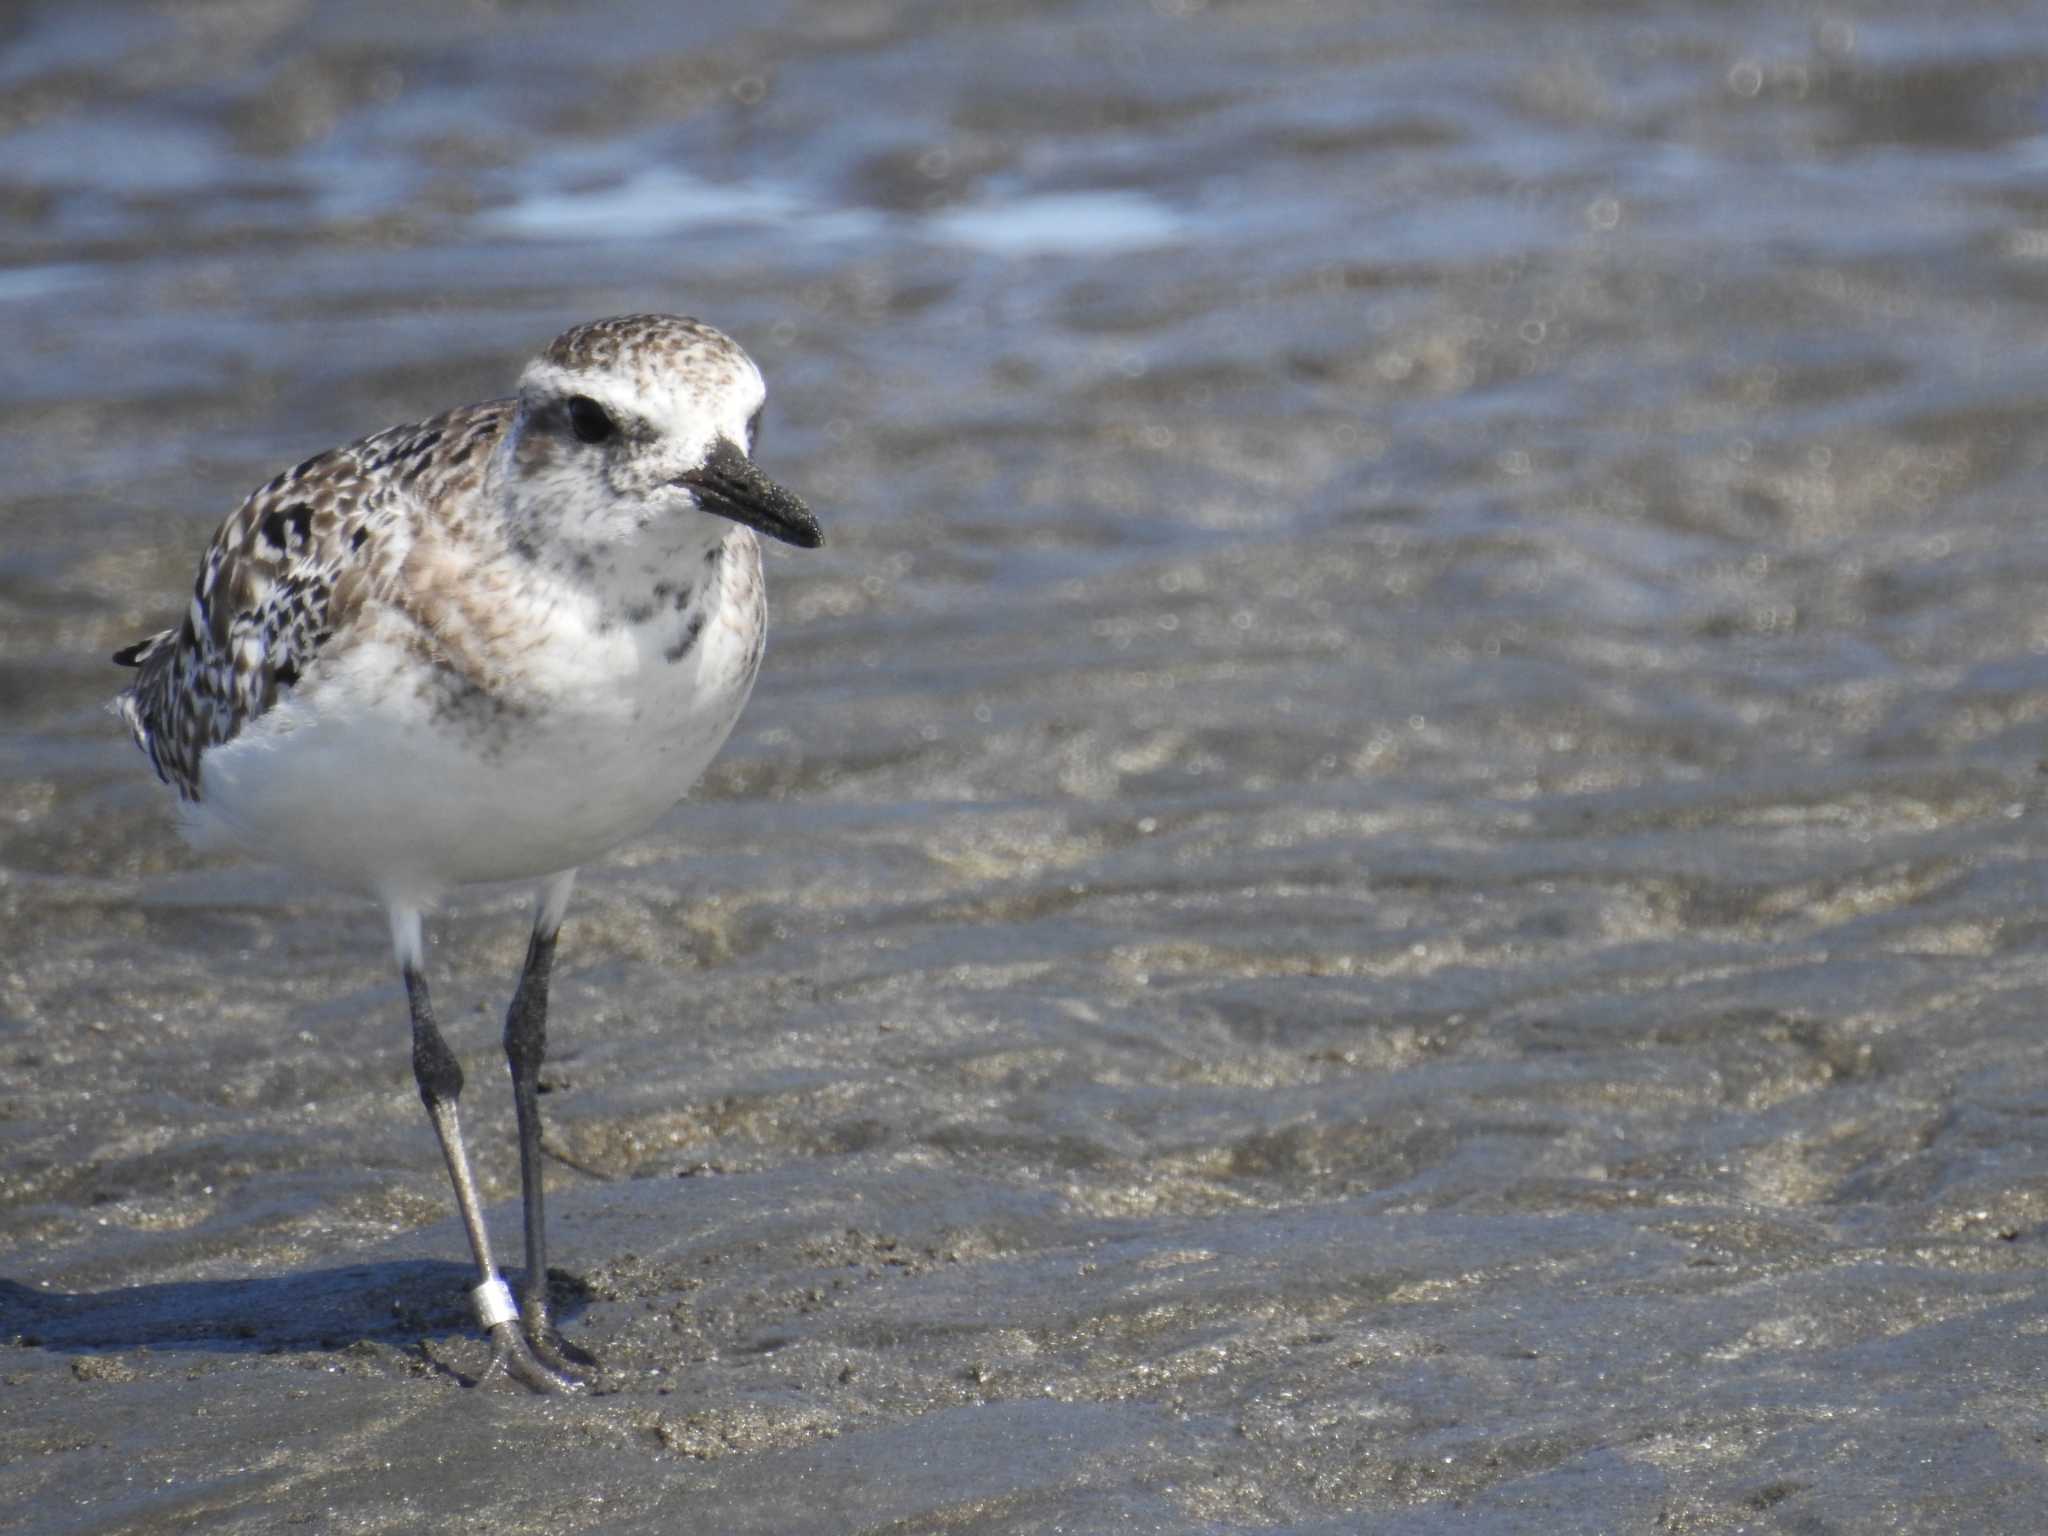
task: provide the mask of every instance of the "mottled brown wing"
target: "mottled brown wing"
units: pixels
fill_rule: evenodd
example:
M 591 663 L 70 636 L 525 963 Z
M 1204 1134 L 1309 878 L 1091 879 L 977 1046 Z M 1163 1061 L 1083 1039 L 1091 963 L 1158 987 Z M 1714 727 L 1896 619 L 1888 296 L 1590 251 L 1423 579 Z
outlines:
M 378 542 L 396 537 L 409 542 L 410 511 L 437 489 L 429 464 L 445 438 L 456 437 L 472 451 L 496 434 L 506 402 L 491 402 L 385 432 L 309 459 L 257 489 L 221 526 L 203 559 L 183 623 L 115 654 L 115 661 L 138 668 L 138 677 L 115 704 L 160 776 L 189 800 L 200 799 L 200 761 L 207 750 L 230 740 L 318 667 L 322 651 L 372 591 L 377 572 L 391 564 Z

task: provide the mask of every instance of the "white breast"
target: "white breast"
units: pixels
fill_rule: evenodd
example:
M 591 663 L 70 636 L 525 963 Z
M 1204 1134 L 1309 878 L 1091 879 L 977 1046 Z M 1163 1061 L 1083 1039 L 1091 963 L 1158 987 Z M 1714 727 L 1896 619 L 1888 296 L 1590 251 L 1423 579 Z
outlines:
M 512 583 L 488 612 L 489 662 L 459 674 L 429 661 L 418 616 L 394 609 L 366 615 L 315 678 L 202 761 L 202 798 L 187 823 L 203 839 L 227 838 L 261 855 L 382 898 L 426 905 L 457 884 L 540 877 L 587 862 L 644 830 L 689 790 L 726 740 L 749 694 L 759 662 L 765 615 L 757 545 L 751 533 L 735 528 L 687 603 L 623 616 L 602 592 L 543 580 Z M 450 632 L 446 643 L 459 655 L 476 635 Z

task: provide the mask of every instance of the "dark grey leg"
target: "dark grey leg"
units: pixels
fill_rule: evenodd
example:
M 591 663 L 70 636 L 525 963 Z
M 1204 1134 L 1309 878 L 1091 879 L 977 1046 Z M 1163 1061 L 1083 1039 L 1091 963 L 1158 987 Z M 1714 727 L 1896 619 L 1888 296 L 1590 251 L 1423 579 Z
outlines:
M 463 1084 L 463 1070 L 434 1022 L 427 984 L 417 967 L 407 962 L 402 969 L 412 1017 L 414 1072 L 419 1091 L 442 1149 L 478 1271 L 479 1282 L 472 1294 L 480 1319 L 493 1338 L 494 1356 L 486 1377 L 501 1370 L 534 1391 L 572 1391 L 581 1385 L 542 1364 L 527 1345 L 508 1291 L 495 1266 L 475 1184 L 460 1131 L 457 1103 Z
M 564 1371 L 596 1361 L 561 1338 L 550 1317 L 547 1274 L 544 1185 L 538 1079 L 545 1056 L 549 983 L 559 929 L 574 873 L 554 881 L 542 894 L 522 973 L 505 1020 L 504 1046 L 512 1081 L 519 1142 L 525 1236 L 525 1272 L 519 1304 L 527 1338 L 543 1358 Z
M 530 1335 L 548 1328 L 545 1223 L 538 1088 L 539 1072 L 544 1059 L 548 985 L 557 936 L 536 928 L 531 936 L 524 967 L 506 1018 L 503 1042 L 512 1080 L 518 1132 L 524 1215 L 526 1268 L 521 1298 L 522 1317 Z

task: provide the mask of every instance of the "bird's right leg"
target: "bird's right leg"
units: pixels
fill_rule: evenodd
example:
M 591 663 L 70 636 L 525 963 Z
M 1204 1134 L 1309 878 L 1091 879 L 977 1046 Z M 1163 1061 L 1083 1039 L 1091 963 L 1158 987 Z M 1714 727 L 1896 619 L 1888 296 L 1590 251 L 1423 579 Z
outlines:
M 462 1068 L 435 1023 L 428 988 L 420 968 L 419 913 L 393 911 L 393 928 L 411 1013 L 415 1079 L 446 1161 L 459 1209 L 477 1267 L 479 1282 L 471 1294 L 480 1322 L 492 1337 L 494 1354 L 485 1378 L 501 1370 L 533 1391 L 575 1391 L 580 1384 L 544 1365 L 533 1353 L 519 1325 L 519 1312 L 493 1260 L 481 1205 L 460 1130 L 457 1103 L 463 1084 Z
M 541 890 L 525 962 L 505 1021 L 504 1046 L 513 1086 L 520 1153 L 525 1241 L 525 1268 L 520 1305 L 526 1335 L 539 1357 L 555 1368 L 572 1374 L 596 1366 L 596 1359 L 560 1336 L 549 1311 L 542 1141 L 539 1100 L 541 1067 L 545 1058 L 549 986 L 557 939 L 575 878 L 574 869 L 552 877 Z

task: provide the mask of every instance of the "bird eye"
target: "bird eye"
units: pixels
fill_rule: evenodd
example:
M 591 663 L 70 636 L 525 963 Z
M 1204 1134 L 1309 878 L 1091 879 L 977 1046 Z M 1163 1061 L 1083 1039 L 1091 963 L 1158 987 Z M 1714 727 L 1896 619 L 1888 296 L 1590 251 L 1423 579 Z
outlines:
M 602 443 L 612 437 L 616 430 L 615 423 L 603 407 L 590 397 L 577 395 L 569 398 L 566 403 L 572 429 L 578 440 L 588 444 Z

